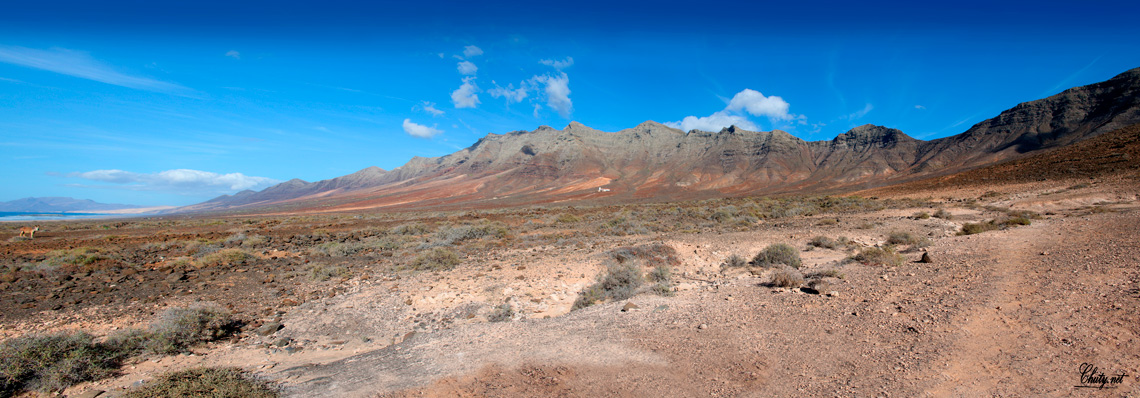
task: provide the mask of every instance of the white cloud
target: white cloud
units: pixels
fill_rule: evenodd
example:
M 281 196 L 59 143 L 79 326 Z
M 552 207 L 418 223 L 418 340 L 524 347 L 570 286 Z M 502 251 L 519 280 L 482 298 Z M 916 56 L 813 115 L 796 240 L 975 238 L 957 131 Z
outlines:
M 772 119 L 781 120 L 789 120 L 795 117 L 788 113 L 789 107 L 788 103 L 778 96 L 772 96 L 766 97 L 761 93 L 757 91 L 749 89 L 745 89 L 734 96 L 725 110 L 734 111 L 744 111 L 754 116 L 766 116 Z
M 860 110 L 850 114 L 843 117 L 845 119 L 851 120 L 860 119 L 872 110 L 873 110 L 873 104 L 867 103 L 864 108 Z
M 421 138 L 430 138 L 443 132 L 442 130 L 414 123 L 409 120 L 411 119 L 405 119 L 403 122 L 403 128 L 406 133 L 413 136 Z
M 478 67 L 473 63 L 469 61 L 462 61 L 458 63 L 457 68 L 458 72 L 464 75 L 476 75 Z
M 241 56 L 240 52 L 239 52 L 235 50 L 230 50 L 224 54 L 225 56 L 240 60 Z
M 464 46 L 464 52 L 463 50 L 464 57 L 470 58 L 476 56 L 483 54 L 483 50 L 476 46 L 472 45 Z
M 707 117 L 688 116 L 679 121 L 664 123 L 669 126 L 687 131 L 695 129 L 705 131 L 716 132 L 726 127 L 734 125 L 742 129 L 753 131 L 759 131 L 759 126 L 749 119 L 747 115 L 758 116 L 763 116 L 773 121 L 794 122 L 800 124 L 806 124 L 806 116 L 789 113 L 790 105 L 779 96 L 765 96 L 760 92 L 745 88 L 731 99 L 725 109 L 718 111 Z
M 455 107 L 458 108 L 475 108 L 481 103 L 478 98 L 477 93 L 479 90 L 478 86 L 473 83 L 474 77 L 468 77 L 463 79 L 463 84 L 451 94 L 451 98 Z
M 574 64 L 573 57 L 568 57 L 565 59 L 560 61 L 556 60 L 552 60 L 546 59 L 540 61 L 541 64 L 548 65 L 560 70 L 570 67 Z
M 664 123 L 667 126 L 680 129 L 684 131 L 697 130 L 712 132 L 717 132 L 726 127 L 734 125 L 742 129 L 752 131 L 758 131 L 759 129 L 755 124 L 742 115 L 738 115 L 725 111 L 718 111 L 709 116 L 705 117 L 688 116 L 680 121 Z
M 442 116 L 445 112 L 436 108 L 436 104 L 428 101 L 423 101 L 421 106 L 423 110 L 435 116 Z
M 58 48 L 53 48 L 49 50 L 42 50 L 13 46 L 0 45 L 0 62 L 14 64 L 58 73 L 71 76 L 134 89 L 175 94 L 188 94 L 194 91 L 181 85 L 143 77 L 130 75 L 116 71 L 112 67 L 97 60 L 84 52 Z
M 922 105 L 914 105 L 914 108 L 917 109 L 923 110 L 928 109 L 924 106 Z
M 572 100 L 569 97 L 570 94 L 568 74 L 560 71 L 558 75 L 549 75 L 535 76 L 530 80 L 535 83 L 540 83 L 544 85 L 544 92 L 547 106 L 555 110 L 564 118 L 569 118 L 573 110 Z
M 230 193 L 247 189 L 258 190 L 277 184 L 279 180 L 263 177 L 247 176 L 241 173 L 220 174 L 211 172 L 188 169 L 177 169 L 164 171 L 156 173 L 138 173 L 114 169 L 110 170 L 98 170 L 68 174 L 68 177 L 79 178 L 100 182 L 121 185 L 117 188 L 141 191 L 164 191 L 192 195 Z
M 513 103 L 520 103 L 528 96 L 526 84 L 521 84 L 519 88 L 515 89 L 512 83 L 505 88 L 492 81 L 492 84 L 495 84 L 495 88 L 486 91 L 493 97 L 496 98 L 505 97 L 508 104 Z

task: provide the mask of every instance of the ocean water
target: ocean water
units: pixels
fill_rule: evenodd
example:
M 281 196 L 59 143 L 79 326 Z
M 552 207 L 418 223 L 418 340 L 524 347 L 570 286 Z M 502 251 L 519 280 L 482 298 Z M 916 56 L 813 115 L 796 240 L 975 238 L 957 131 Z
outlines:
M 38 221 L 41 220 L 60 220 L 83 219 L 106 218 L 116 217 L 120 218 L 126 216 L 117 214 L 80 213 L 22 212 L 0 212 L 0 222 Z

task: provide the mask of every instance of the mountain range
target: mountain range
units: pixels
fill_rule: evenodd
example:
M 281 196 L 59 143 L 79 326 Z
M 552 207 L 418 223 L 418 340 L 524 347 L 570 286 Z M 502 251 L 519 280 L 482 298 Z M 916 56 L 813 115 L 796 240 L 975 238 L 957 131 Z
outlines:
M 48 213 L 71 212 L 97 212 L 141 208 L 142 206 L 119 204 L 109 204 L 99 203 L 91 200 L 66 197 L 30 197 L 4 202 L 0 202 L 0 212 L 43 212 Z
M 732 126 L 717 132 L 677 130 L 651 120 L 618 132 L 602 132 L 573 121 L 561 131 L 544 125 L 534 130 L 488 135 L 467 148 L 436 158 L 416 157 L 394 171 L 371 167 L 346 176 L 315 182 L 293 179 L 258 192 L 246 191 L 181 208 L 175 211 L 330 211 L 393 208 L 407 209 L 492 207 L 575 201 L 626 203 L 653 200 L 676 200 L 726 196 L 837 192 L 874 187 L 959 172 L 1071 144 L 1140 122 L 1140 67 L 1103 82 L 1073 88 L 1046 98 L 1020 104 L 957 135 L 927 141 L 915 139 L 896 129 L 873 125 L 858 126 L 828 141 L 805 141 L 783 131 L 748 131 Z

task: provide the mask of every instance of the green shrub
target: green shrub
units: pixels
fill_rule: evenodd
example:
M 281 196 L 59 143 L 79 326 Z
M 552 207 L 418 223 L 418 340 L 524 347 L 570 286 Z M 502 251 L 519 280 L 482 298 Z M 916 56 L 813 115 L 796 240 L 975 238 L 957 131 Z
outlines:
M 900 266 L 905 262 L 905 258 L 901 254 L 897 253 L 893 247 L 889 246 L 881 247 L 869 247 L 862 250 L 857 254 L 852 257 L 852 259 L 865 265 L 882 266 Z
M 1015 217 L 1012 217 L 1005 220 L 1000 225 L 1007 226 L 1021 225 L 1024 226 L 1031 225 L 1031 221 L 1028 217 L 1019 216 Z
M 572 309 L 584 308 L 603 300 L 623 300 L 635 296 L 638 289 L 644 282 L 644 278 L 638 266 L 629 262 L 625 263 L 610 263 L 605 271 L 599 275 L 596 283 L 586 288 L 572 306 Z
M 241 249 L 231 248 L 233 249 L 224 249 L 207 255 L 201 258 L 198 262 L 203 266 L 210 267 L 214 266 L 219 267 L 229 267 L 248 264 L 253 262 L 257 257 Z
M 783 267 L 773 272 L 771 283 L 773 286 L 784 287 L 800 287 L 804 282 L 803 275 L 796 269 L 788 267 Z
M 51 268 L 68 265 L 77 266 L 89 266 L 101 260 L 108 260 L 113 257 L 99 249 L 90 247 L 81 247 L 76 249 L 64 250 L 54 250 L 47 253 L 47 258 L 40 265 Z
M 185 352 L 190 346 L 203 342 L 214 341 L 228 336 L 238 331 L 241 324 L 231 318 L 228 313 L 216 307 L 201 306 L 187 308 L 175 307 L 167 310 L 154 322 L 149 327 L 145 348 L 149 351 L 160 354 L 174 354 Z
M 81 333 L 62 333 L 47 335 L 31 335 L 7 340 L 0 347 L 0 396 L 13 396 L 25 390 L 34 390 L 44 392 L 58 391 L 81 382 L 98 380 L 116 375 L 117 370 L 125 356 L 112 346 L 95 343 L 92 335 Z
M 437 233 L 438 238 L 444 243 L 449 245 L 468 240 L 480 239 L 488 236 L 499 239 L 506 238 L 510 232 L 503 223 L 485 223 L 480 225 L 467 225 L 445 228 Z
M 441 247 L 435 247 L 429 251 L 421 254 L 414 259 L 411 264 L 412 269 L 420 271 L 440 271 L 452 269 L 461 262 L 459 256 L 453 251 L 449 249 Z
M 798 269 L 802 263 L 798 250 L 793 246 L 783 243 L 776 243 L 768 246 L 754 257 L 752 263 L 757 266 L 766 267 L 773 267 L 780 264 L 786 265 Z
M 125 398 L 176 398 L 199 397 L 224 398 L 275 398 L 279 396 L 278 390 L 270 383 L 255 378 L 238 368 L 198 368 L 164 374 L 149 383 L 131 389 L 121 396 Z
M 928 219 L 932 216 L 930 214 L 924 211 L 922 211 L 917 213 L 912 216 L 914 219 L 925 220 L 923 219 Z

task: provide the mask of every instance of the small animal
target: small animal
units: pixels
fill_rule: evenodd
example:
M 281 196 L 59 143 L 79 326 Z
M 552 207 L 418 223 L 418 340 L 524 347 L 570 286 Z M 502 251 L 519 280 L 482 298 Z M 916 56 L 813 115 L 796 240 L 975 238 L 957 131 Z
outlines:
M 29 237 L 34 239 L 34 233 L 40 229 L 37 225 L 36 227 L 21 227 L 20 230 L 20 235 L 22 238 L 26 233 Z

